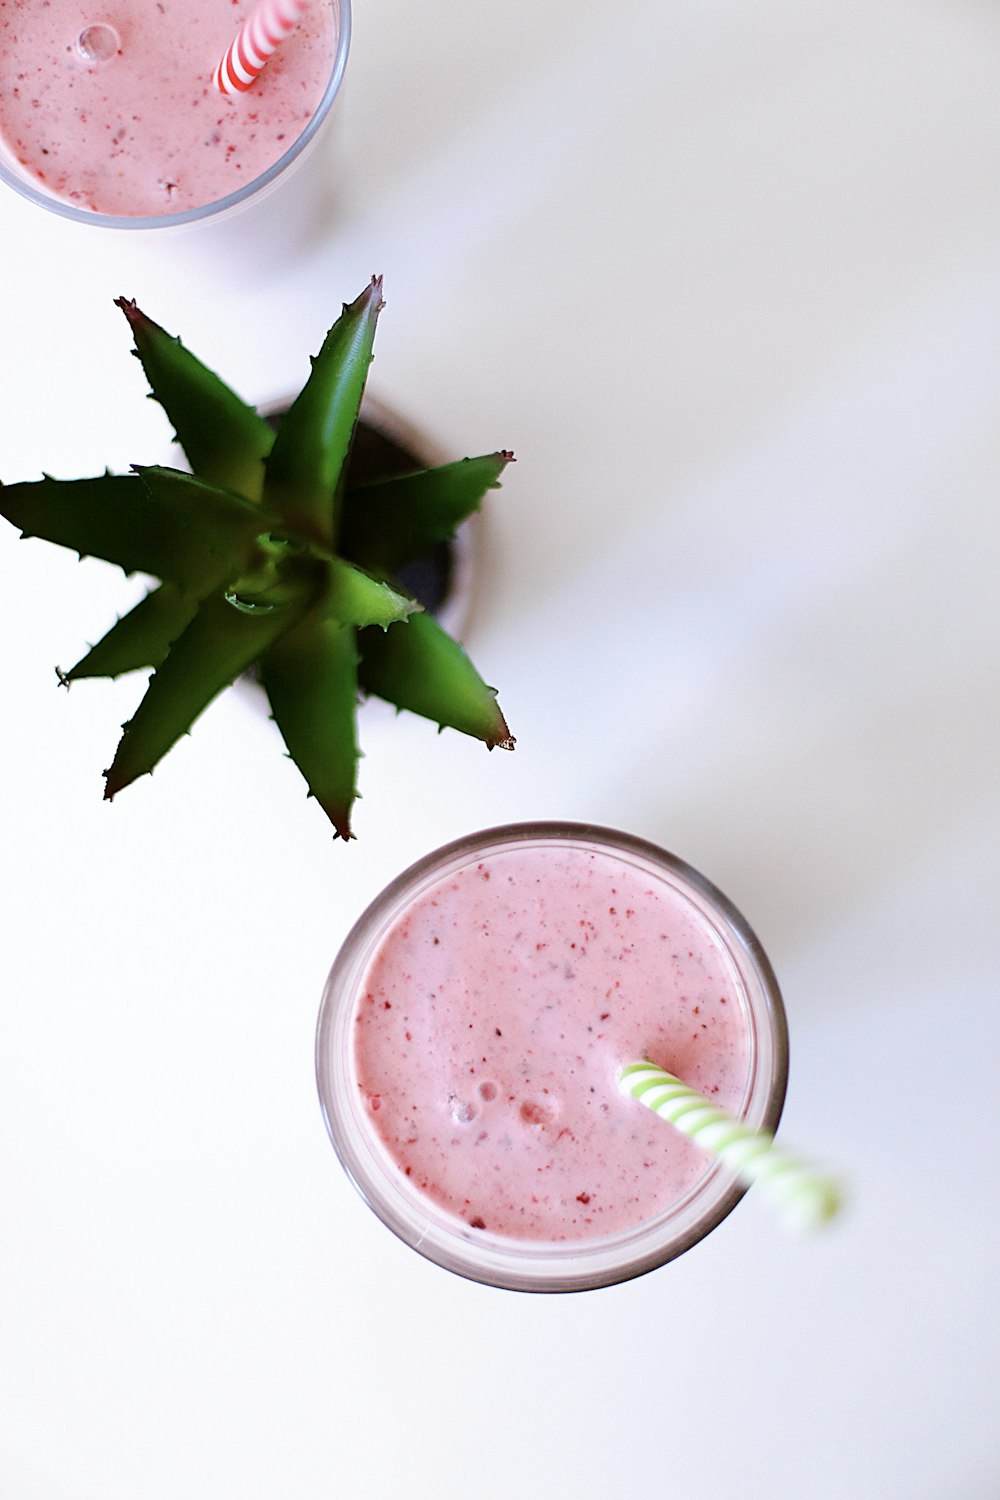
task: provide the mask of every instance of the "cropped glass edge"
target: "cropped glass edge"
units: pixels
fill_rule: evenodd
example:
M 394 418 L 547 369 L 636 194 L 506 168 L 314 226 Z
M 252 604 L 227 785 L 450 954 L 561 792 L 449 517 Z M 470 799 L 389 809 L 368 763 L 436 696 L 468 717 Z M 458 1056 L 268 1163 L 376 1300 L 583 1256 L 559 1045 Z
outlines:
M 0 180 L 28 201 L 61 217 L 97 228 L 134 230 L 179 228 L 197 224 L 204 220 L 223 218 L 269 189 L 312 144 L 325 121 L 341 86 L 349 52 L 351 35 L 351 0 L 330 0 L 337 13 L 337 41 L 331 75 L 320 102 L 305 128 L 288 149 L 261 174 L 234 192 L 223 197 L 178 213 L 157 215 L 116 215 L 85 209 L 35 187 L 29 178 L 22 176 L 6 165 L 0 153 Z

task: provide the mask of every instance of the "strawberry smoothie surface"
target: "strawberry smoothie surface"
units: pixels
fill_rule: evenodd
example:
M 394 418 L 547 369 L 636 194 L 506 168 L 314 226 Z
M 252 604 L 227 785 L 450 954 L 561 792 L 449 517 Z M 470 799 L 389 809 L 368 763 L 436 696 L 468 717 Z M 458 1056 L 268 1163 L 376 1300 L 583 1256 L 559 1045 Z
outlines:
M 561 844 L 507 846 L 453 870 L 422 891 L 383 934 L 358 982 L 350 1028 L 357 1107 L 388 1168 L 463 1227 L 515 1240 L 578 1242 L 617 1234 L 653 1218 L 689 1194 L 712 1166 L 702 1151 L 617 1088 L 619 1067 L 647 1057 L 674 1072 L 730 1112 L 739 1113 L 749 1092 L 754 1038 L 738 967 L 708 918 L 679 887 L 599 845 Z
M 223 95 L 213 84 L 213 72 L 251 9 L 251 3 L 223 0 L 0 0 L 0 137 L 6 157 L 42 190 L 83 210 L 124 217 L 156 216 L 193 210 L 237 192 L 254 181 L 294 145 L 317 110 L 331 78 L 338 30 L 330 0 L 315 0 L 249 91 L 234 98 Z

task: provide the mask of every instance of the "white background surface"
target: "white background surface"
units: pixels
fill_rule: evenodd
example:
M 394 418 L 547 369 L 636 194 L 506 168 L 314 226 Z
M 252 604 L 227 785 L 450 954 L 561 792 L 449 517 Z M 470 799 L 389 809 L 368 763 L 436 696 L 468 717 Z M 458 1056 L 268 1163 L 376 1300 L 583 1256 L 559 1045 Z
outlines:
M 4 286 L 0 476 L 77 475 L 162 458 L 169 429 L 145 391 L 114 296 L 129 294 L 253 400 L 296 387 L 338 307 L 379 270 L 387 280 L 372 386 L 459 455 L 511 445 L 520 459 L 490 503 L 487 560 L 468 641 L 519 739 L 509 757 L 411 719 L 368 713 L 357 843 L 334 845 L 267 723 L 237 691 L 220 700 L 155 775 L 104 806 L 100 779 L 141 683 L 56 688 L 52 670 L 106 628 L 130 590 L 116 571 L 0 534 L 3 989 L 0 1019 L 0 1492 L 14 1500 L 320 1500 L 330 1496 L 590 1500 L 630 1493 L 869 1500 L 989 1500 L 1000 1494 L 997 1145 L 1000 605 L 998 167 L 1000 11 L 985 0 L 740 4 L 717 0 L 486 6 L 359 0 L 347 86 L 326 144 L 279 192 L 231 223 L 180 236 L 109 235 L 55 219 L 6 192 L 0 200 Z M 786 990 L 794 1049 L 785 1134 L 845 1172 L 853 1206 L 828 1236 L 790 1243 L 752 1195 L 702 1247 L 643 1281 L 581 1298 L 522 1298 L 454 1280 L 401 1246 L 367 1212 L 337 1168 L 314 1097 L 311 1038 L 323 978 L 343 933 L 383 883 L 428 848 L 477 826 L 529 816 L 580 818 L 626 828 L 671 847 L 724 887 L 758 929 Z

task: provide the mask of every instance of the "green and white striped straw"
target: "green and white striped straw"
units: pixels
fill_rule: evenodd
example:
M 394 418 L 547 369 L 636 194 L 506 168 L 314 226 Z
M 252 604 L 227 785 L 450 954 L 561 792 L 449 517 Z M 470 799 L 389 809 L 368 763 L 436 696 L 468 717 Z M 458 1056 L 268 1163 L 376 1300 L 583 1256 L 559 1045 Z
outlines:
M 671 1074 L 647 1060 L 622 1067 L 617 1078 L 622 1093 L 634 1097 L 695 1142 L 718 1157 L 746 1185 L 757 1183 L 791 1228 L 809 1229 L 831 1218 L 841 1205 L 841 1192 L 833 1179 L 805 1162 L 785 1153 L 769 1132 L 755 1130 L 720 1110 L 715 1104 Z

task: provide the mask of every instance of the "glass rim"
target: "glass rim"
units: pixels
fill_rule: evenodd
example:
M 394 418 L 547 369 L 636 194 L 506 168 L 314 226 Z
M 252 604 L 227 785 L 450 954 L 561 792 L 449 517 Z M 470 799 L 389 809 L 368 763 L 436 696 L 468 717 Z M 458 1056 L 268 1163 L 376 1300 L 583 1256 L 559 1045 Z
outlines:
M 691 1248 L 721 1223 L 747 1190 L 712 1161 L 682 1199 L 639 1225 L 610 1236 L 560 1242 L 517 1240 L 470 1229 L 411 1190 L 392 1171 L 355 1104 L 347 1034 L 359 983 L 378 944 L 403 909 L 432 884 L 472 859 L 526 842 L 589 844 L 651 869 L 688 896 L 723 945 L 744 990 L 741 999 L 750 1040 L 750 1066 L 742 1113 L 754 1126 L 774 1132 L 780 1120 L 788 1077 L 788 1025 L 777 979 L 762 946 L 742 914 L 714 884 L 682 859 L 640 837 L 593 823 L 535 821 L 500 825 L 463 836 L 425 855 L 388 883 L 355 922 L 336 955 L 325 985 L 316 1028 L 315 1061 L 319 1101 L 330 1140 L 345 1172 L 365 1203 L 397 1237 L 431 1261 L 466 1278 L 503 1289 L 536 1292 L 571 1292 L 618 1284 L 658 1268 Z
M 255 197 L 275 182 L 312 143 L 325 121 L 343 80 L 351 41 L 351 0 L 329 0 L 336 15 L 337 38 L 330 78 L 316 109 L 302 132 L 283 154 L 260 174 L 231 193 L 192 208 L 168 214 L 120 215 L 84 208 L 46 192 L 8 166 L 0 148 L 0 180 L 30 202 L 64 218 L 99 228 L 135 230 L 176 228 L 222 217 Z

